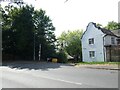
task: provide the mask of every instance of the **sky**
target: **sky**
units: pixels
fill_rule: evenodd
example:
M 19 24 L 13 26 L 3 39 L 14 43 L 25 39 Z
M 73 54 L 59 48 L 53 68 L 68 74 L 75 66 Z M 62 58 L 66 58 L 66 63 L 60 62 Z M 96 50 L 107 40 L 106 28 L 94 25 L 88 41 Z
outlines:
M 85 31 L 88 24 L 89 23 L 91 22 L 103 24 L 101 25 L 105 26 L 110 21 L 114 21 L 118 22 L 118 4 L 119 0 L 69 0 L 66 2 L 65 2 L 66 0 L 24 0 L 26 3 L 31 4 L 37 9 L 43 8 L 41 9 L 45 10 L 47 15 L 50 16 L 51 20 L 52 20 L 53 24 L 56 28 L 55 33 L 57 37 L 64 31 L 73 30 L 77 30 L 77 29 Z

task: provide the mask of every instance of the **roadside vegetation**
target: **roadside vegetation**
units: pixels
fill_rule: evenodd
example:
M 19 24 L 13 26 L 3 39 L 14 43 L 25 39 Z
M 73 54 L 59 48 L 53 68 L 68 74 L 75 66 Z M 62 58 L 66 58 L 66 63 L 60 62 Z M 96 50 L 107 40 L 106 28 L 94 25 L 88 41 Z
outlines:
M 81 64 L 117 64 L 117 62 L 93 62 L 89 63 L 85 62 L 82 62 L 82 49 L 81 40 L 80 40 L 83 33 L 83 31 L 82 29 L 76 30 L 71 30 L 73 31 L 68 30 L 67 32 L 62 32 L 62 33 L 57 39 L 54 32 L 56 31 L 55 27 L 50 18 L 46 13 L 45 11 L 41 9 L 39 10 L 35 10 L 35 9 L 32 5 L 28 5 L 21 1 L 22 2 L 19 2 L 15 1 L 17 2 L 12 2 L 7 5 L 4 7 L 3 8 L 0 3 L 0 14 L 3 17 L 0 17 L 0 23 L 2 26 L 2 59 L 5 60 L 37 60 L 41 59 L 42 60 L 47 61 L 48 58 L 57 58 L 59 63 L 66 63 L 70 61 L 68 60 L 72 60 L 74 63 Z M 116 29 L 120 29 L 120 23 L 117 23 L 113 21 L 109 22 L 108 23 L 104 28 L 111 30 Z M 103 27 L 102 25 L 98 23 L 97 25 L 101 27 Z
M 52 21 L 48 15 L 47 16 L 45 11 L 41 9 L 37 10 L 31 5 L 24 4 L 21 0 L 21 2 L 12 2 L 5 6 L 6 7 L 1 7 L 0 5 L 0 10 L 2 13 L 1 24 L 2 22 L 2 54 L 3 60 L 38 60 L 39 58 L 42 60 L 46 60 L 46 58 L 50 57 L 54 57 L 56 54 L 55 48 L 56 49 L 55 43 L 56 39 L 54 31 L 55 31 L 55 28 L 52 22 Z
M 80 62 L 78 63 L 74 63 L 77 65 L 120 65 L 120 62 Z
M 83 33 L 83 30 L 75 30 L 69 31 L 69 29 L 66 33 L 65 31 L 63 32 L 62 33 L 58 38 L 59 49 L 65 52 L 67 56 L 70 56 L 68 57 L 66 58 L 68 59 L 74 59 L 75 62 L 81 62 L 82 60 L 82 51 L 81 40 L 80 40 Z

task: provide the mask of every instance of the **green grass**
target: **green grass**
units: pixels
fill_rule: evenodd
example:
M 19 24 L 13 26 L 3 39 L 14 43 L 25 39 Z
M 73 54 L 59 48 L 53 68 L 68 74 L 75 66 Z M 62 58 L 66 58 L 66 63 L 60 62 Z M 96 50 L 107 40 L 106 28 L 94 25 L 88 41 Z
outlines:
M 111 65 L 118 65 L 119 64 L 120 66 L 120 62 L 80 62 L 75 64 L 82 65 L 80 64 L 85 65 L 87 64 L 88 65 L 93 65 L 97 64 L 104 65 L 106 64 Z

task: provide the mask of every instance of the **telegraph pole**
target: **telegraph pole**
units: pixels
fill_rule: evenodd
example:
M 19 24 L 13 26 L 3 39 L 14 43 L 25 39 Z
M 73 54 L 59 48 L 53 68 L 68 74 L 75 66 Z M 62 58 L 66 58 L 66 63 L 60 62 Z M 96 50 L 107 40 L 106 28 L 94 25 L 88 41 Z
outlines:
M 35 30 L 34 33 L 34 51 L 33 58 L 35 61 Z
M 39 62 L 41 59 L 41 43 L 39 46 Z

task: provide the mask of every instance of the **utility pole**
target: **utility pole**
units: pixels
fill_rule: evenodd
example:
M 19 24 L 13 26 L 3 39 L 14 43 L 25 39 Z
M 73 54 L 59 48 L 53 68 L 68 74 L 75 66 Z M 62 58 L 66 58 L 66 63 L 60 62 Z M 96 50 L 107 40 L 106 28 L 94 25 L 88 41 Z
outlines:
M 33 58 L 35 61 L 35 30 L 34 33 L 34 51 Z
M 39 46 L 39 62 L 41 59 L 41 43 Z

